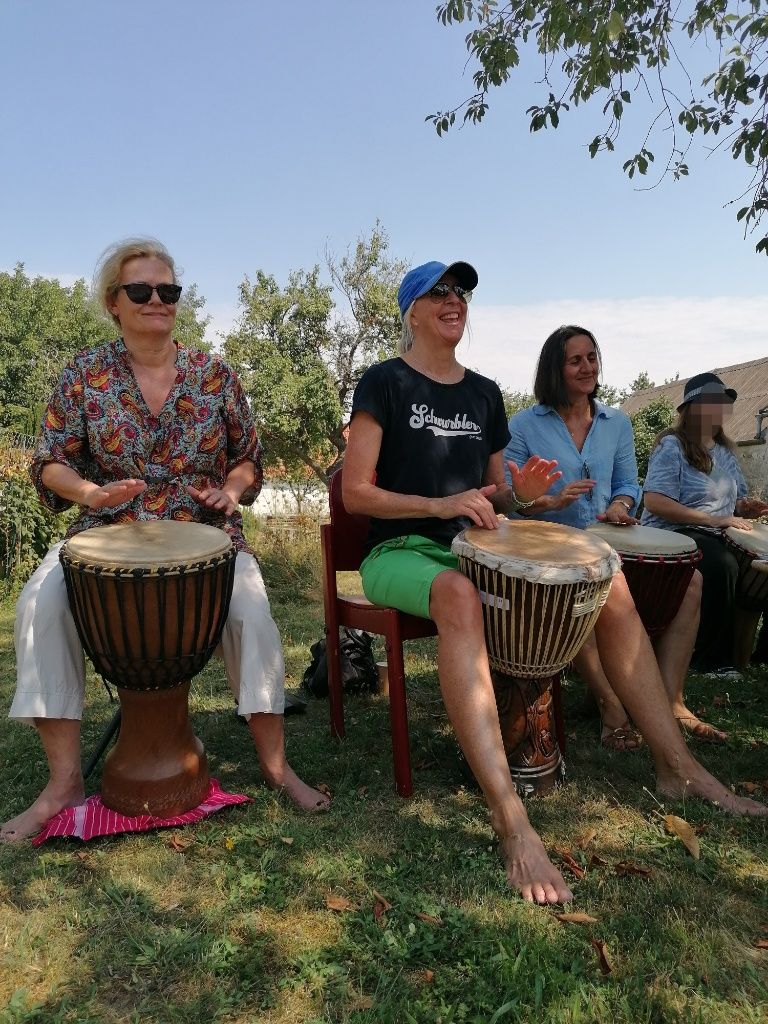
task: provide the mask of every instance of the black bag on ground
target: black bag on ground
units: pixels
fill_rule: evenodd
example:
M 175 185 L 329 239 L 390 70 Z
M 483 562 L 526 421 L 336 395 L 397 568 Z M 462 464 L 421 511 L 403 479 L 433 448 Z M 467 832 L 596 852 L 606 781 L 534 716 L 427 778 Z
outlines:
M 343 626 L 340 631 L 340 657 L 342 686 L 346 694 L 357 694 L 365 692 L 376 692 L 378 688 L 378 675 L 372 651 L 373 637 L 364 631 Z M 305 671 L 302 680 L 302 687 L 314 697 L 326 697 L 328 693 L 328 682 L 326 638 L 324 637 L 310 646 L 312 661 Z

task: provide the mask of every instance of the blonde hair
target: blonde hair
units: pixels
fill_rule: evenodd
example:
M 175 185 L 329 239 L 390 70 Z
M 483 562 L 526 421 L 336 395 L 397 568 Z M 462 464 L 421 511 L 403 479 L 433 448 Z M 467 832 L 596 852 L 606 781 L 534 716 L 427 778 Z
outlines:
M 119 320 L 111 311 L 108 304 L 115 299 L 120 286 L 122 270 L 125 263 L 134 258 L 156 258 L 166 264 L 172 272 L 174 285 L 178 283 L 175 263 L 171 255 L 162 243 L 151 237 L 132 237 L 112 244 L 103 252 L 98 261 L 94 275 L 93 295 L 98 304 L 119 327 Z
M 414 347 L 414 337 L 411 322 L 411 316 L 414 306 L 416 300 L 413 301 L 404 314 L 401 335 L 398 344 L 398 354 L 402 355 Z

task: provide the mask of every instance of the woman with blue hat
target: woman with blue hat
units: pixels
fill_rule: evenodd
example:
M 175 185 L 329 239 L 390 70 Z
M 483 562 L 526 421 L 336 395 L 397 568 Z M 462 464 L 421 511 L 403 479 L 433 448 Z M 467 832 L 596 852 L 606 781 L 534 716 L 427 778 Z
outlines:
M 752 529 L 750 520 L 768 512 L 768 504 L 747 496 L 747 486 L 731 442 L 723 430 L 738 394 L 713 373 L 701 373 L 687 380 L 676 424 L 660 434 L 650 458 L 644 489 L 644 508 L 641 524 L 684 533 L 694 540 L 703 554 L 699 567 L 703 577 L 701 615 L 694 656 L 694 666 L 702 671 L 711 671 L 725 677 L 739 675 L 733 666 L 734 618 L 738 565 L 736 557 L 728 548 L 723 531 L 728 527 L 748 531 Z
M 367 599 L 434 620 L 438 633 L 438 674 L 445 706 L 459 742 L 488 804 L 510 885 L 526 899 L 544 904 L 572 899 L 571 891 L 549 858 L 514 788 L 504 751 L 486 651 L 480 598 L 473 584 L 457 570 L 457 560 L 450 548 L 453 537 L 468 525 L 497 529 L 498 517 L 530 504 L 560 478 L 553 461 L 532 456 L 522 467 L 509 463 L 511 486 L 505 479 L 503 452 L 509 438 L 502 396 L 496 383 L 460 365 L 455 354 L 465 328 L 468 304 L 479 277 L 470 264 L 429 262 L 408 272 L 397 293 L 403 324 L 398 356 L 368 368 L 355 390 L 344 469 L 343 498 L 348 512 L 372 517 L 367 556 L 360 569 Z M 734 813 L 768 814 L 763 805 L 736 797 L 693 760 L 669 710 L 651 648 L 622 575 L 616 577 L 596 627 L 612 639 L 606 643 L 606 663 L 617 691 L 648 743 L 656 763 L 658 789 L 667 796 L 699 795 Z

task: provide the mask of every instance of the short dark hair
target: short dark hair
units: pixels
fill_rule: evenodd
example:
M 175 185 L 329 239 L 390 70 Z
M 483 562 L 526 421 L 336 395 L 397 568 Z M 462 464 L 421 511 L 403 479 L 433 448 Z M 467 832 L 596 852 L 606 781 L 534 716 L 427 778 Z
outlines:
M 590 331 L 577 325 L 563 325 L 554 331 L 546 340 L 540 354 L 537 365 L 534 383 L 534 395 L 539 403 L 554 408 L 564 407 L 569 404 L 564 382 L 563 373 L 567 342 L 577 336 L 586 336 L 591 340 L 597 353 L 599 370 L 602 368 L 601 353 L 595 337 Z M 589 396 L 591 402 L 599 393 L 599 384 L 596 384 L 594 390 Z

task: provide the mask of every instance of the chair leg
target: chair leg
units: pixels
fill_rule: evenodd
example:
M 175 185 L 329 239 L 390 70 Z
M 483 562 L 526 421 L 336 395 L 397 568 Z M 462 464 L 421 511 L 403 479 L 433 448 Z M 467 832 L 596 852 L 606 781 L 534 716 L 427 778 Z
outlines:
M 402 641 L 399 636 L 386 638 L 386 646 L 389 681 L 389 703 L 395 783 L 397 793 L 402 797 L 411 797 L 413 790 L 405 681 L 403 650 Z
M 343 700 L 343 693 L 341 672 L 339 630 L 338 626 L 326 630 L 326 649 L 327 669 L 329 693 L 328 692 L 330 717 L 331 735 L 335 738 L 341 739 L 345 737 L 345 730 Z

